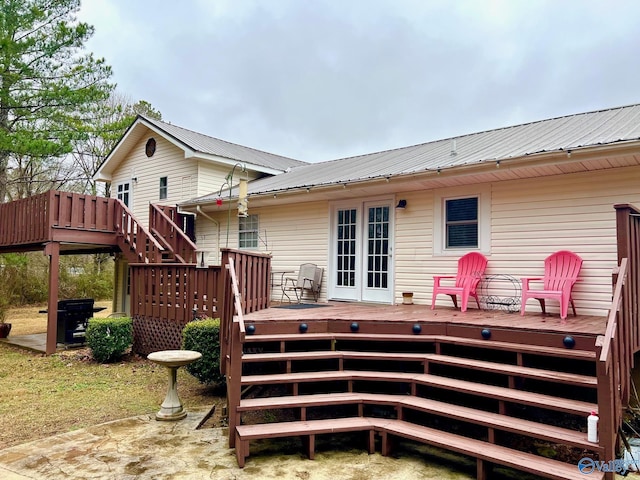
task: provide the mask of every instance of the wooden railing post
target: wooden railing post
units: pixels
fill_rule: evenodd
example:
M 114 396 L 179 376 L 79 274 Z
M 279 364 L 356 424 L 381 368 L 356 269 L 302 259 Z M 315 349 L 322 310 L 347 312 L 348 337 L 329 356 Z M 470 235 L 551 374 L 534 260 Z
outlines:
M 227 399 L 229 438 L 229 448 L 235 448 L 235 428 L 239 421 L 239 416 L 237 410 L 240 403 L 241 395 L 242 358 L 244 338 L 246 333 L 245 330 L 240 292 L 239 291 L 234 258 L 230 257 L 225 269 L 229 273 L 235 313 L 231 326 L 231 331 L 228 354 L 228 362 L 226 371 L 227 387 Z

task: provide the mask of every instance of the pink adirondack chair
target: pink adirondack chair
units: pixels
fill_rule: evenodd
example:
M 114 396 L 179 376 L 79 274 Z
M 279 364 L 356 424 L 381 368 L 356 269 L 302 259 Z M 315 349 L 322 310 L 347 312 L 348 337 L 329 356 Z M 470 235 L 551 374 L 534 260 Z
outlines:
M 479 309 L 480 306 L 476 290 L 477 286 L 481 279 L 487 265 L 487 260 L 485 256 L 476 252 L 471 252 L 461 257 L 458 261 L 458 268 L 457 275 L 453 276 L 434 276 L 434 285 L 433 289 L 431 309 L 435 309 L 436 297 L 439 293 L 448 295 L 452 298 L 455 308 L 457 308 L 457 296 L 461 296 L 461 311 L 465 312 L 467 308 L 469 297 L 474 297 Z M 442 279 L 455 279 L 455 284 L 450 286 L 440 284 Z
M 522 290 L 521 315 L 525 314 L 525 304 L 528 299 L 535 298 L 540 302 L 542 313 L 546 313 L 545 299 L 551 299 L 560 301 L 560 315 L 563 322 L 567 317 L 569 302 L 571 304 L 575 317 L 576 311 L 571 293 L 573 286 L 576 282 L 583 261 L 578 255 L 570 251 L 562 250 L 554 253 L 547 257 L 544 263 L 544 277 L 528 277 L 522 278 Z M 542 289 L 534 289 L 529 286 L 532 281 L 542 282 Z

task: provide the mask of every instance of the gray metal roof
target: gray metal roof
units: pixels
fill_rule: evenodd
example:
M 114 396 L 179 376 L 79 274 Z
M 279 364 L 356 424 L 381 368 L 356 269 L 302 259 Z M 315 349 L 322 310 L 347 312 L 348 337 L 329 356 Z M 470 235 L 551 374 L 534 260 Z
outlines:
M 183 144 L 190 149 L 203 154 L 214 155 L 246 163 L 283 171 L 283 172 L 290 168 L 307 164 L 305 162 L 243 146 L 192 131 L 172 124 L 146 117 L 142 117 L 146 121 L 153 125 Z
M 352 157 L 298 166 L 285 173 L 252 181 L 249 186 L 249 195 L 272 193 L 320 186 L 337 185 L 452 168 L 510 159 L 548 152 L 559 152 L 636 140 L 640 140 L 640 104 L 566 116 L 445 139 L 407 147 Z M 213 200 L 218 194 L 214 193 L 186 203 L 205 203 Z

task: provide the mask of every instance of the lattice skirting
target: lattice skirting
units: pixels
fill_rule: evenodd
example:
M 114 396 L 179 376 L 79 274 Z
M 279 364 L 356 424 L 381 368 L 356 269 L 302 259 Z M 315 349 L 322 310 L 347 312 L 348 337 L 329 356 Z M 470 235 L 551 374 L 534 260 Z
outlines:
M 134 338 L 133 351 L 141 355 L 147 355 L 155 351 L 165 350 L 180 349 L 182 344 L 182 331 L 187 322 L 178 322 L 174 320 L 144 318 L 140 317 L 134 317 L 133 322 L 133 334 Z

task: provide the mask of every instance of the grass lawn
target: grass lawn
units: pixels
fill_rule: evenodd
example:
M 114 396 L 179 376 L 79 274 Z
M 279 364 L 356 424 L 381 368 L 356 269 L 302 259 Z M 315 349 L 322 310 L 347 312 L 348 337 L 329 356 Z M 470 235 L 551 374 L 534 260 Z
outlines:
M 0 343 L 0 416 L 3 420 L 3 427 L 0 431 L 0 449 L 24 442 L 113 420 L 143 414 L 155 414 L 159 409 L 167 389 L 167 373 L 165 368 L 158 366 L 138 355 L 128 354 L 120 362 L 111 364 L 99 364 L 93 360 L 89 349 L 73 349 L 47 356 Z M 201 384 L 181 368 L 178 373 L 179 396 L 186 408 L 219 405 L 224 401 L 219 391 Z M 10 309 L 7 321 L 13 324 L 10 336 L 46 332 L 46 315 L 37 313 L 46 306 Z M 105 316 L 109 314 L 110 302 L 95 302 L 108 308 L 96 316 Z

